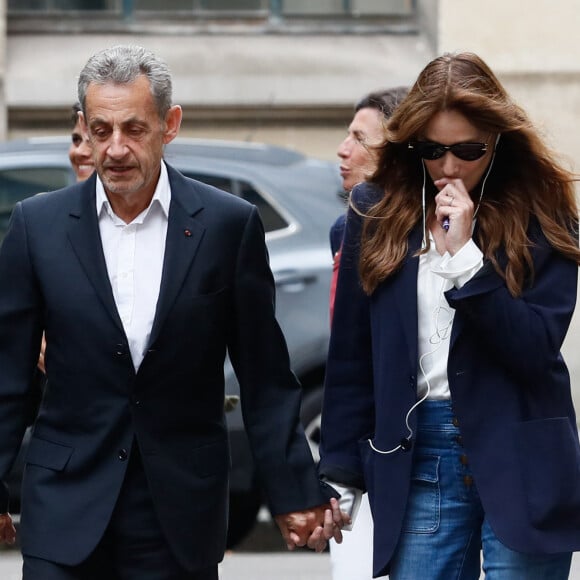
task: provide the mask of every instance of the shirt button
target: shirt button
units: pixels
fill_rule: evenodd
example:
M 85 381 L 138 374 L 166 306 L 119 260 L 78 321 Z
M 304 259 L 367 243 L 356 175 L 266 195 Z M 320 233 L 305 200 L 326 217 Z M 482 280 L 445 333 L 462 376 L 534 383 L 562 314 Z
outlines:
M 452 422 L 452 424 L 456 427 L 458 427 L 459 426 L 459 422 L 457 418 L 458 417 L 453 417 Z
M 128 456 L 127 450 L 123 448 L 118 451 L 118 459 L 121 461 L 126 461 Z
M 460 446 L 463 446 L 463 440 L 461 435 L 457 435 L 455 438 L 455 442 Z

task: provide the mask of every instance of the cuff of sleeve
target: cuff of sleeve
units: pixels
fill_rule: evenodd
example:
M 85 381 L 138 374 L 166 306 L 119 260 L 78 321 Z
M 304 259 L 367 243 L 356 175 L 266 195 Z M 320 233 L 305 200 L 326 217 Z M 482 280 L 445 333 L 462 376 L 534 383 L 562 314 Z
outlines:
M 460 288 L 476 274 L 480 270 L 483 265 L 483 253 L 471 238 L 453 257 L 447 251 L 442 257 L 438 265 L 432 271 L 441 277 L 452 281 L 456 288 Z
M 9 513 L 9 494 L 8 489 L 6 485 L 3 481 L 0 481 L 0 514 Z
M 362 497 L 362 491 L 356 488 L 349 487 L 330 481 L 328 482 L 339 494 L 340 492 L 339 506 L 342 511 L 350 515 L 351 519 L 351 524 L 343 526 L 342 530 L 351 531 L 353 527 L 360 505 Z

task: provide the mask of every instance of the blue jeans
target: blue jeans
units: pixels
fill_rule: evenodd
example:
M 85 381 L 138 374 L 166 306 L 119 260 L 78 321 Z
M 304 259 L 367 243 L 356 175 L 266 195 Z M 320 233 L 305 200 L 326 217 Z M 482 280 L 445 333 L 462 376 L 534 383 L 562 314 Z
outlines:
M 563 580 L 568 579 L 572 554 L 532 555 L 516 552 L 507 548 L 497 539 L 484 513 L 462 442 L 459 428 L 455 424 L 451 403 L 447 401 L 425 401 L 418 409 L 418 428 L 410 493 L 401 537 L 392 561 L 390 580 L 478 580 L 482 568 L 487 580 Z M 481 569 L 479 553 L 483 553 L 483 565 Z

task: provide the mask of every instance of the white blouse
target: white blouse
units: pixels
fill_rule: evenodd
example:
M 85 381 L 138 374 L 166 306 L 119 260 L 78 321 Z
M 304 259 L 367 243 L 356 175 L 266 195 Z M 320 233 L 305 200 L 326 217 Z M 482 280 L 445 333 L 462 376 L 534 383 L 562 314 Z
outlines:
M 447 303 L 444 293 L 454 286 L 460 288 L 477 273 L 483 264 L 483 254 L 472 239 L 452 257 L 447 251 L 443 256 L 438 253 L 432 237 L 429 252 L 420 256 L 417 285 L 418 331 L 418 398 L 426 397 L 430 399 L 448 399 L 450 395 L 447 374 L 447 362 L 449 350 L 449 341 L 455 311 Z

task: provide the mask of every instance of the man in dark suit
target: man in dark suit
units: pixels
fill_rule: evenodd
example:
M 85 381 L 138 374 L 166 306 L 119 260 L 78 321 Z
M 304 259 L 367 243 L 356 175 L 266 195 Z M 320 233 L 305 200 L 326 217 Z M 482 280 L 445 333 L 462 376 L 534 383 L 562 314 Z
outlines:
M 45 356 L 48 383 L 28 451 L 22 496 L 21 535 L 25 580 L 84 580 L 102 578 L 145 580 L 215 580 L 226 537 L 229 457 L 224 415 L 224 357 L 228 350 L 239 380 L 246 428 L 269 504 L 289 548 L 306 544 L 320 551 L 332 535 L 339 536 L 343 518 L 331 488 L 320 485 L 298 419 L 300 389 L 290 369 L 285 343 L 274 316 L 274 286 L 268 263 L 262 226 L 255 207 L 235 197 L 182 176 L 162 160 L 163 147 L 177 136 L 182 116 L 180 107 L 171 104 L 171 77 L 164 62 L 140 47 L 115 47 L 96 54 L 87 62 L 79 78 L 82 128 L 92 143 L 97 174 L 83 182 L 56 192 L 28 199 L 16 206 L 0 255 L 0 478 L 10 469 L 25 428 L 28 401 L 43 331 L 48 343 Z M 5 488 L 0 487 L 0 541 L 14 541 Z

